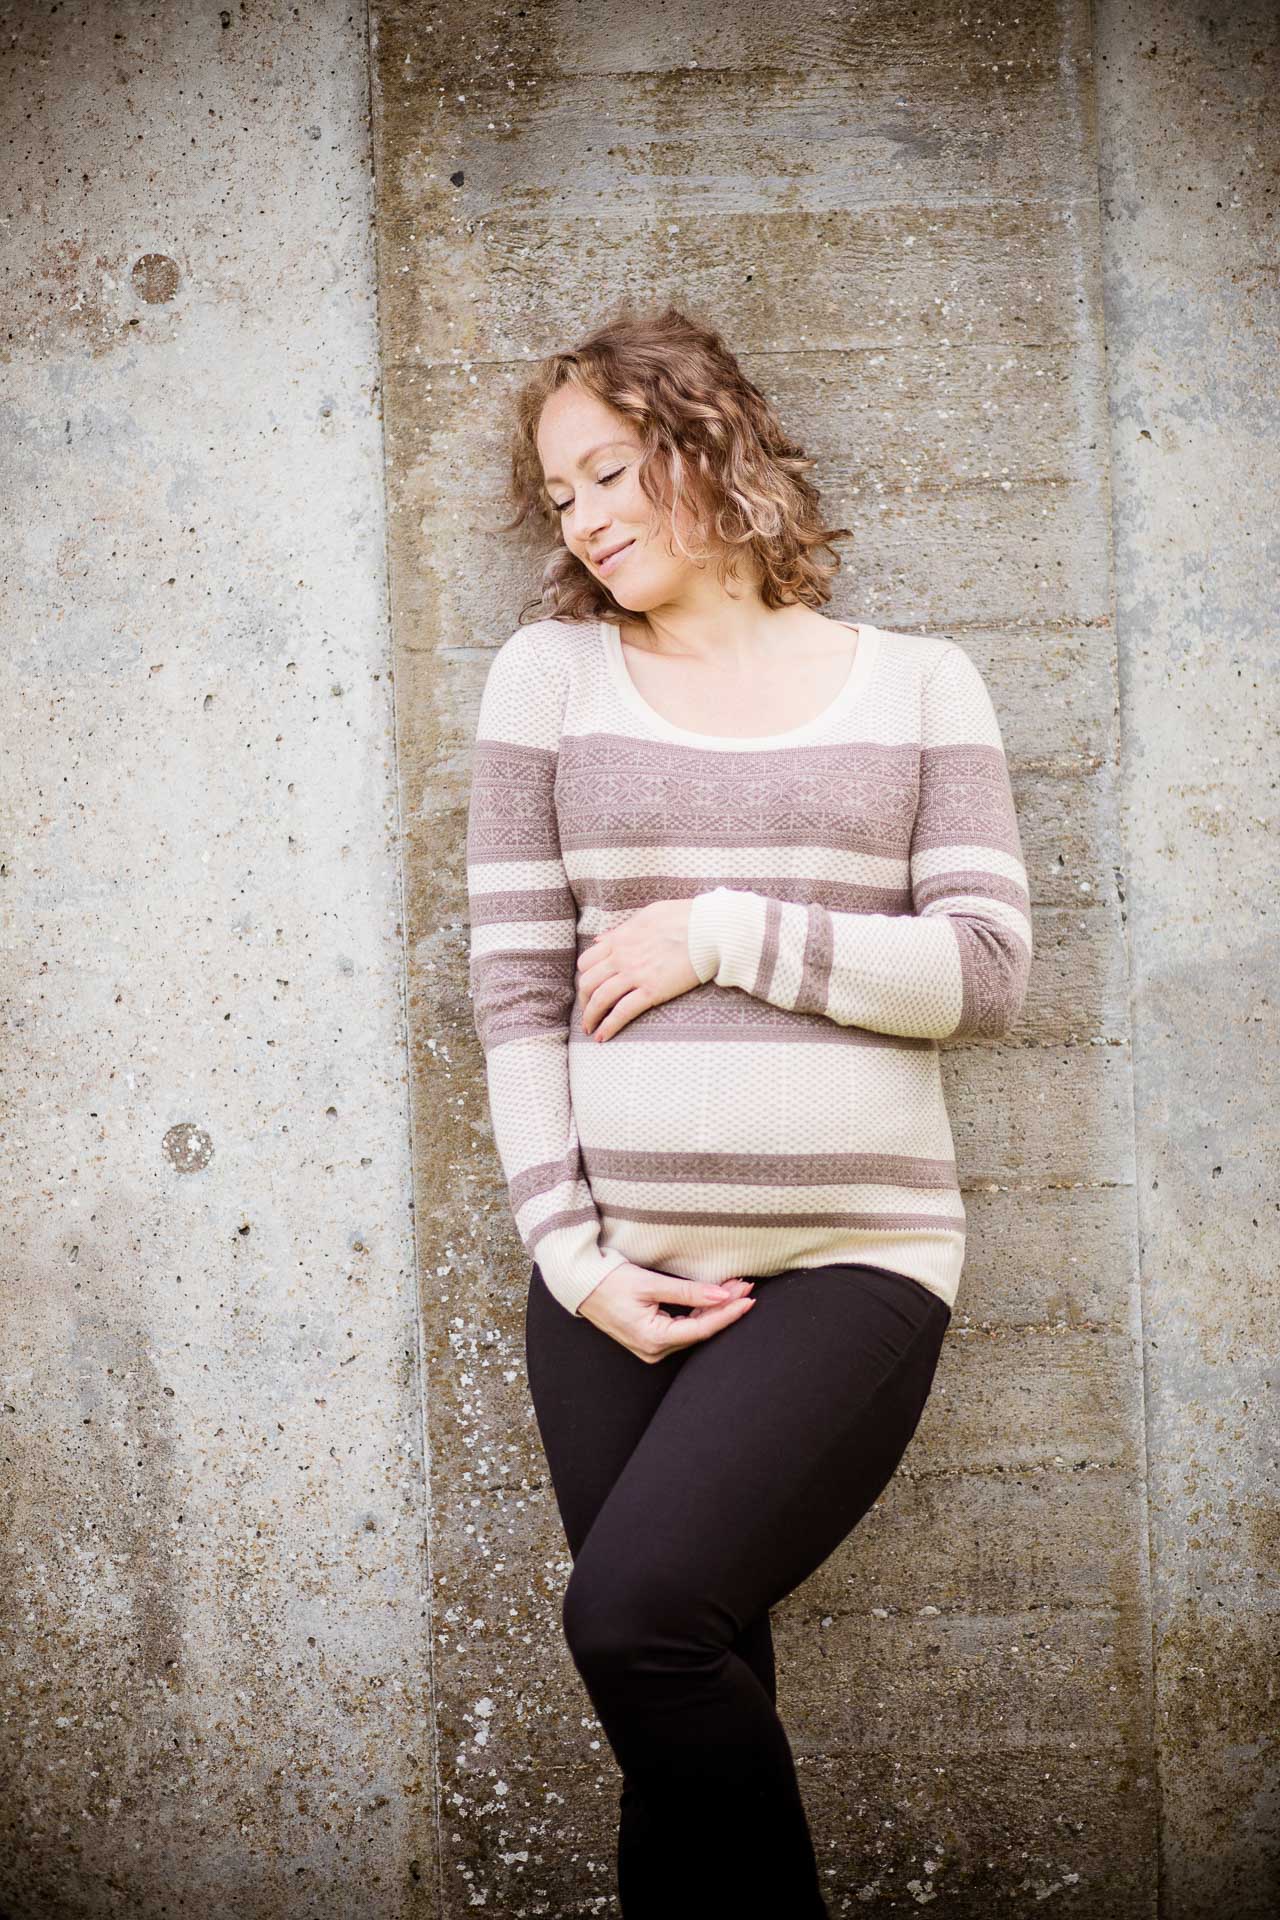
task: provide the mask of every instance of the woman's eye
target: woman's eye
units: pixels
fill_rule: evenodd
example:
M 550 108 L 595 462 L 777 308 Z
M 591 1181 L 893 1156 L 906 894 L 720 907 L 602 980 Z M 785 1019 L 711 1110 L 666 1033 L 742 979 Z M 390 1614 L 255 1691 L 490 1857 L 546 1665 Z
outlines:
M 606 475 L 602 475 L 600 484 L 609 484 L 618 478 L 626 470 L 625 466 Z M 562 514 L 573 504 L 572 500 L 561 503 L 551 500 L 550 504 L 558 514 Z

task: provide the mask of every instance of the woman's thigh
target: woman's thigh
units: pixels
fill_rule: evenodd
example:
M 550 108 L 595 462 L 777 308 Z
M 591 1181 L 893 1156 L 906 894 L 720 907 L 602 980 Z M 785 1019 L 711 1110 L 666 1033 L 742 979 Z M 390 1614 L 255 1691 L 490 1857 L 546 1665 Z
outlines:
M 570 1552 L 576 1557 L 599 1510 L 676 1377 L 684 1355 L 674 1355 L 654 1365 L 644 1362 L 588 1320 L 568 1312 L 549 1292 L 536 1262 L 531 1273 L 525 1316 L 525 1352 L 532 1402 Z
M 574 1576 L 600 1609 L 625 1614 L 630 1597 L 645 1615 L 646 1600 L 685 1604 L 722 1639 L 776 1603 L 812 1573 L 857 1524 L 887 1484 L 915 1432 L 929 1395 L 950 1312 L 944 1301 L 911 1279 L 870 1267 L 845 1265 L 790 1270 L 756 1280 L 757 1304 L 742 1318 L 684 1352 L 594 1518 Z M 666 1362 L 644 1369 L 660 1376 Z

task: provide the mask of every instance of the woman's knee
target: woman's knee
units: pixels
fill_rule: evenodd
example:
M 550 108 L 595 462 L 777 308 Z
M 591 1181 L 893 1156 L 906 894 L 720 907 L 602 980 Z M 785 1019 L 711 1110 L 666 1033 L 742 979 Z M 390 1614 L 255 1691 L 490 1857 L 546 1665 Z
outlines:
M 636 1638 L 633 1608 L 627 1604 L 625 1588 L 616 1578 L 596 1577 L 593 1563 L 582 1556 L 575 1563 L 562 1599 L 562 1621 L 565 1639 L 579 1670 L 604 1670 L 625 1667 L 634 1651 Z
M 711 1637 L 693 1598 L 677 1584 L 662 1580 L 651 1567 L 629 1568 L 585 1552 L 575 1564 L 562 1599 L 562 1623 L 567 1644 L 579 1670 L 605 1675 L 626 1673 L 642 1665 L 652 1668 L 655 1656 L 678 1663 L 700 1650 L 712 1652 Z

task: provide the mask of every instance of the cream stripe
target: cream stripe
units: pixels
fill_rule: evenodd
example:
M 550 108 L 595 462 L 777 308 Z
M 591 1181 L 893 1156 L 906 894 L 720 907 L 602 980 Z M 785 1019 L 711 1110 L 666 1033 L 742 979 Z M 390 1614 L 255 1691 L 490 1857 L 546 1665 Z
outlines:
M 472 927 L 471 952 L 473 959 L 483 959 L 515 949 L 531 952 L 561 952 L 576 955 L 577 944 L 572 924 L 564 920 L 478 923 Z
M 956 841 L 919 851 L 911 860 L 912 879 L 926 878 L 953 869 L 987 871 L 1026 886 L 1026 870 L 1022 861 L 1000 849 Z

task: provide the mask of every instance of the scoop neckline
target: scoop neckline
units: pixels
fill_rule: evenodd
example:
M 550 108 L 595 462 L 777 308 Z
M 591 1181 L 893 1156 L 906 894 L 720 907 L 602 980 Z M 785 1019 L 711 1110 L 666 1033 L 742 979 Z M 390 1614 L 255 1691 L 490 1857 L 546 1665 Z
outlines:
M 618 625 L 600 618 L 597 623 L 609 670 L 621 697 L 655 729 L 669 739 L 725 751 L 764 749 L 788 745 L 810 738 L 843 714 L 867 680 L 878 648 L 880 629 L 866 622 L 832 621 L 855 632 L 858 644 L 850 670 L 833 700 L 813 718 L 785 731 L 755 736 L 729 736 L 703 733 L 676 725 L 651 706 L 634 682 L 627 668 Z

